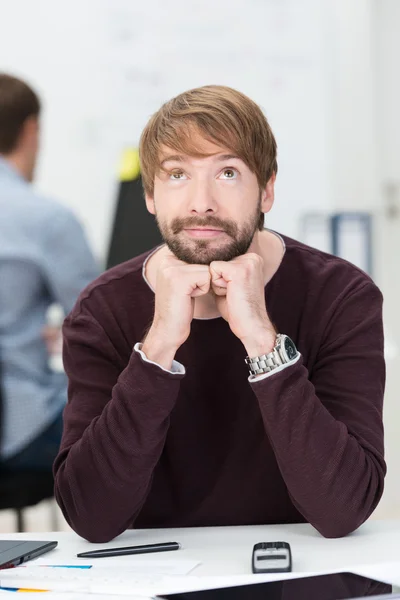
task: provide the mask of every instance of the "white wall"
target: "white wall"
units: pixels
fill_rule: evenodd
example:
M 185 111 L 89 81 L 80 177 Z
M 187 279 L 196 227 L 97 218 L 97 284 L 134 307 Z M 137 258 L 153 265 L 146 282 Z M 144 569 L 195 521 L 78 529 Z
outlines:
M 331 117 L 330 121 L 332 134 L 331 155 L 331 181 L 334 207 L 338 210 L 375 210 L 378 186 L 377 173 L 377 128 L 375 98 L 376 75 L 375 64 L 376 46 L 375 48 L 376 27 L 374 19 L 373 0 L 331 0 L 332 27 L 334 31 L 332 38 Z
M 9 70 L 29 79 L 45 98 L 43 153 L 38 176 L 38 187 L 74 207 L 85 224 L 97 254 L 103 258 L 106 250 L 116 194 L 115 180 L 120 154 L 125 145 L 137 145 L 141 130 L 151 113 L 173 95 L 191 87 L 212 83 L 232 85 L 251 96 L 264 108 L 277 137 L 279 148 L 279 171 L 276 206 L 269 220 L 269 225 L 291 236 L 298 235 L 298 218 L 304 209 L 330 208 L 327 126 L 328 121 L 326 57 L 329 52 L 329 39 L 323 2 L 319 0 L 193 0 L 189 3 L 184 0 L 148 0 L 144 3 L 127 0 L 70 0 L 67 4 L 48 0 L 0 0 L 0 69 Z

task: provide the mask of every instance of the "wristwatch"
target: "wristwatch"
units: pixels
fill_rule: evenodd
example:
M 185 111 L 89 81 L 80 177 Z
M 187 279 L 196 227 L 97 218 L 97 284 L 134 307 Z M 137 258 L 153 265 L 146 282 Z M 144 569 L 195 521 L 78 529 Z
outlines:
M 293 341 L 287 335 L 279 334 L 278 333 L 273 351 L 268 354 L 250 358 L 251 357 L 246 357 L 245 361 L 248 366 L 250 371 L 250 375 L 257 375 L 269 373 L 280 366 L 290 362 L 298 356 L 298 351 Z

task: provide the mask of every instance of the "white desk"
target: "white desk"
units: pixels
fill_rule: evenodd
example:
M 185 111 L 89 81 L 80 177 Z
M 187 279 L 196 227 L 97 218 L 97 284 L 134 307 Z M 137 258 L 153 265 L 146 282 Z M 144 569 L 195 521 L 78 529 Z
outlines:
M 202 562 L 191 574 L 199 577 L 216 576 L 228 576 L 233 580 L 243 582 L 256 576 L 251 576 L 251 552 L 254 544 L 263 541 L 286 541 L 290 543 L 293 557 L 293 571 L 299 573 L 309 572 L 318 573 L 337 571 L 350 571 L 384 580 L 400 586 L 400 521 L 370 521 L 349 537 L 338 539 L 324 539 L 309 524 L 208 528 L 166 529 L 158 530 L 129 530 L 111 542 L 109 546 L 135 545 L 167 541 L 177 541 L 182 543 L 183 549 L 178 551 L 181 558 L 195 559 Z M 76 558 L 76 554 L 86 550 L 105 547 L 107 544 L 90 544 L 75 534 L 67 532 L 42 533 L 1 534 L 0 539 L 54 539 L 59 541 L 59 547 L 47 555 L 51 564 L 51 558 L 67 562 Z M 146 555 L 146 559 L 176 560 L 177 552 L 167 552 L 160 554 Z

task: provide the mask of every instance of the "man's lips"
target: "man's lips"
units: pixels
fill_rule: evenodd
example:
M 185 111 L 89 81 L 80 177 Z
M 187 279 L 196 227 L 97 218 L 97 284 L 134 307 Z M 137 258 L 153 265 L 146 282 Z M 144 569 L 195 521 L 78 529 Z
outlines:
M 194 237 L 215 237 L 225 232 L 222 229 L 202 227 L 194 227 L 192 228 L 185 228 L 184 230 L 189 236 Z

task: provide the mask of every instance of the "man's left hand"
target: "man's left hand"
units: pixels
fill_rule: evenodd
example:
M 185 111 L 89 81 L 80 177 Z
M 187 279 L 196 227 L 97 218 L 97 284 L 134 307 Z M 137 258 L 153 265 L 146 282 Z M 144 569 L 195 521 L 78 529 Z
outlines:
M 215 261 L 210 264 L 211 284 L 216 297 L 217 306 L 222 316 L 229 324 L 232 331 L 243 343 L 250 357 L 266 354 L 273 350 L 276 339 L 276 332 L 268 316 L 265 303 L 265 287 L 263 267 L 263 260 L 258 254 L 250 253 L 238 257 L 229 262 Z

